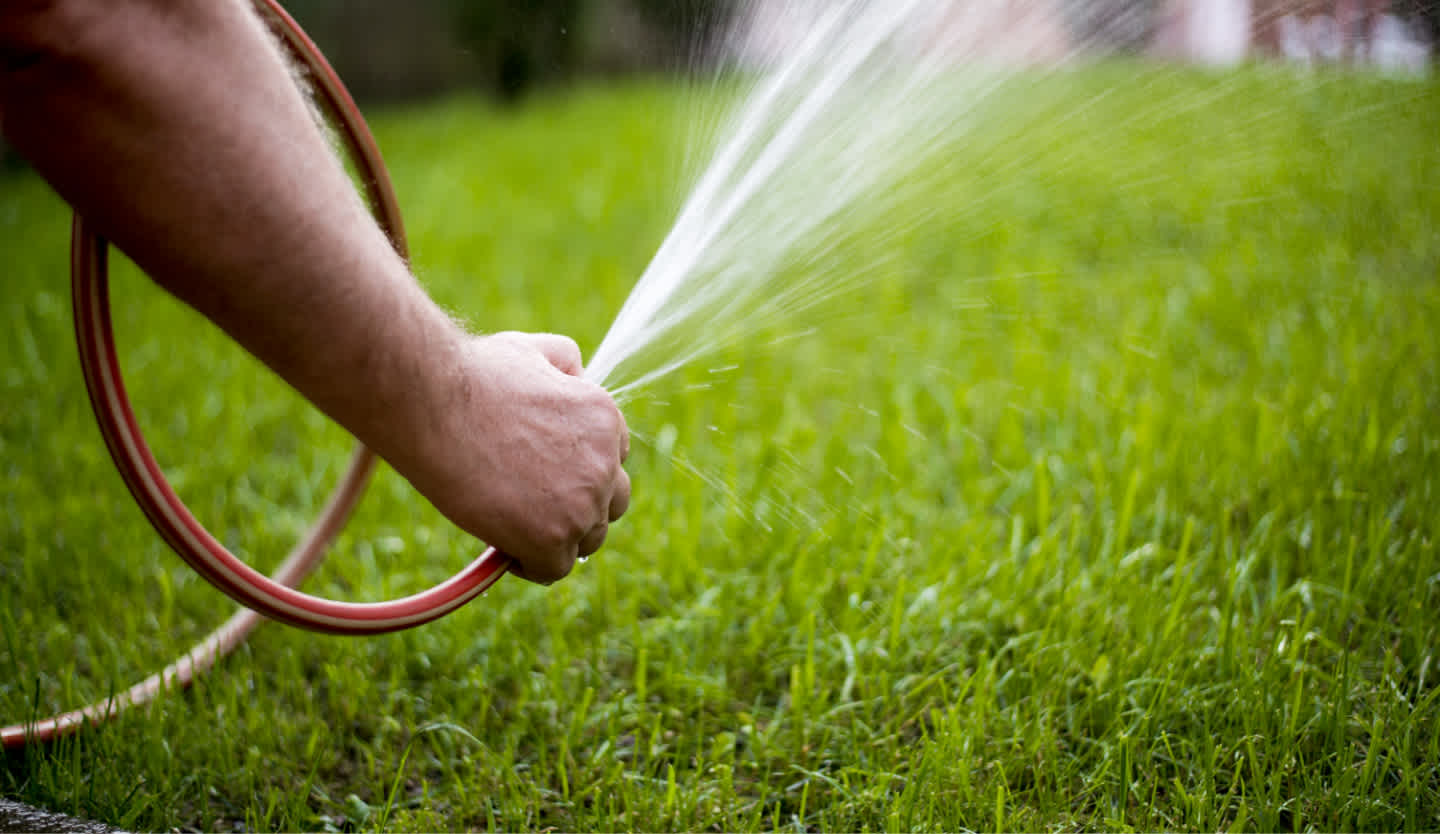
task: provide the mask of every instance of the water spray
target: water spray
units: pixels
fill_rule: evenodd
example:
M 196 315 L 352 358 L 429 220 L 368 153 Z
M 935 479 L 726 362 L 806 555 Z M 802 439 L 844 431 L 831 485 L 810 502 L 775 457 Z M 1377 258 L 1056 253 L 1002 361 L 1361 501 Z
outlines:
M 782 49 L 750 44 L 751 63 L 738 68 L 758 80 L 724 120 L 707 164 L 660 247 L 591 358 L 584 375 L 622 400 L 635 389 L 736 341 L 747 328 L 783 313 L 798 312 L 862 281 L 867 271 L 851 262 L 840 275 L 823 266 L 850 228 L 882 218 L 888 229 L 906 221 L 891 210 L 906 181 L 933 160 L 955 128 L 976 119 L 975 108 L 1012 75 L 1005 70 L 974 68 L 957 75 L 950 50 L 976 51 L 976 37 L 1025 60 L 1042 52 L 1043 40 L 1022 32 L 999 40 L 993 34 L 1007 19 L 1008 0 L 786 0 L 779 5 L 801 37 Z M 313 526 L 272 577 L 266 577 L 231 554 L 194 518 L 170 486 L 145 443 L 126 396 L 112 334 L 107 283 L 107 243 L 78 215 L 72 237 L 73 304 L 82 369 L 105 442 L 129 489 L 161 537 L 204 578 L 245 607 L 224 625 L 164 670 L 116 697 L 73 712 L 0 730 L 6 748 L 51 739 L 150 700 L 167 687 L 187 684 L 242 642 L 263 616 L 307 629 L 347 635 L 376 634 L 412 627 L 441 617 L 475 598 L 504 574 L 510 561 L 491 547 L 452 579 L 415 596 L 379 603 L 346 603 L 306 595 L 296 588 L 316 567 L 358 500 L 375 460 L 362 446 Z M 406 245 L 399 209 L 380 153 L 353 101 L 318 49 L 274 0 L 265 0 L 261 6 L 285 47 L 308 74 L 317 101 L 359 171 L 372 211 L 403 257 Z M 797 262 L 807 267 L 795 284 L 771 293 L 769 279 Z M 784 21 L 760 21 L 741 41 Z M 803 211 L 792 200 L 769 198 L 774 194 L 805 199 Z
M 319 565 L 359 499 L 376 463 L 373 453 L 361 445 L 316 520 L 271 577 L 266 577 L 229 552 L 196 520 L 167 481 L 143 437 L 125 391 L 110 318 L 108 283 L 108 245 L 78 213 L 73 220 L 71 258 L 73 315 L 82 371 L 104 441 L 128 488 L 160 536 L 202 577 L 245 607 L 166 668 L 117 695 L 78 710 L 0 728 L 0 748 L 14 748 L 53 739 L 112 718 L 126 708 L 145 704 L 170 687 L 186 686 L 240 644 L 264 617 L 315 631 L 348 635 L 372 635 L 418 626 L 448 614 L 481 594 L 508 570 L 509 559 L 490 547 L 454 577 L 424 592 L 396 600 L 372 603 L 348 603 L 308 595 L 296 589 Z M 262 9 L 287 51 L 305 69 L 319 103 L 358 169 L 371 210 L 401 256 L 408 251 L 399 207 L 379 149 L 351 96 L 315 44 L 275 0 L 263 0 Z

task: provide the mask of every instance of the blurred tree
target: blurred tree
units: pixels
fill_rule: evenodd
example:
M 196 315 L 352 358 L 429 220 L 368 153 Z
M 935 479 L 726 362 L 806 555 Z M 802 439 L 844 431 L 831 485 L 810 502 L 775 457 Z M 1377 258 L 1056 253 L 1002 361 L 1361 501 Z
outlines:
M 476 72 L 475 60 L 458 38 L 450 0 L 417 0 L 405 4 L 388 0 L 280 0 L 285 7 L 315 41 L 357 98 L 370 101 L 408 98 L 434 93 L 474 79 Z
M 725 31 L 739 10 L 740 0 L 629 0 L 631 6 L 653 29 L 661 42 L 662 52 L 669 63 L 684 69 L 692 68 L 697 59 L 705 58 L 715 36 Z
M 575 69 L 579 52 L 582 0 L 448 0 L 452 5 L 452 13 L 459 42 L 474 58 L 484 82 L 504 100 L 515 100 L 537 83 L 568 77 Z
M 281 0 L 327 55 L 356 97 L 368 100 L 413 97 L 460 86 L 479 86 L 506 100 L 516 100 L 536 85 L 566 80 L 582 72 L 625 72 L 640 69 L 693 69 L 712 36 L 728 24 L 744 0 L 414 0 L 404 3 L 393 0 Z

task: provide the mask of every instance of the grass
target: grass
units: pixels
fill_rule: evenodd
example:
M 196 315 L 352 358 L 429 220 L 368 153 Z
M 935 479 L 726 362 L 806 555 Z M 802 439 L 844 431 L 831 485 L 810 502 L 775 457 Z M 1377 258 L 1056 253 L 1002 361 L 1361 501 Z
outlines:
M 1253 70 L 1222 77 L 1121 66 L 1049 80 L 976 129 L 923 184 L 933 222 L 869 253 L 859 235 L 850 256 L 880 265 L 867 285 L 795 325 L 817 331 L 774 347 L 763 337 L 670 379 L 630 406 L 636 503 L 601 555 L 549 590 L 507 580 L 462 612 L 413 632 L 357 641 L 268 626 L 200 685 L 91 733 L 4 757 L 0 794 L 139 829 L 1242 830 L 1440 828 L 1440 556 L 1440 86 Z M 158 667 L 226 616 L 230 605 L 167 552 L 128 498 L 93 428 L 67 329 L 64 208 L 29 176 L 0 181 L 0 467 L 0 721 L 14 721 L 99 699 Z M 419 272 L 437 296 L 480 328 L 562 329 L 592 349 L 666 229 L 677 185 L 669 161 L 691 99 L 663 85 L 635 85 L 558 94 L 510 115 L 464 99 L 381 114 L 375 122 L 405 207 Z M 222 539 L 261 566 L 273 565 L 321 502 L 343 463 L 346 437 L 193 316 L 127 270 L 117 277 L 117 328 L 140 417 L 181 494 Z M 414 591 L 451 573 L 476 550 L 390 472 L 382 473 L 310 591 L 370 600 Z

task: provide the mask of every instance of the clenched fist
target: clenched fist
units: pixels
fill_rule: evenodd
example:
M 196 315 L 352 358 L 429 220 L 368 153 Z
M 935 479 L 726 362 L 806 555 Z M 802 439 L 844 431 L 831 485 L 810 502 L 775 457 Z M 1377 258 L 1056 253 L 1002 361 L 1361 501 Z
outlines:
M 415 444 L 416 458 L 393 464 L 451 521 L 515 559 L 514 572 L 535 582 L 549 583 L 568 575 L 578 557 L 596 552 L 604 541 L 609 523 L 622 516 L 630 502 L 630 481 L 622 465 L 629 453 L 628 430 L 615 401 L 603 388 L 582 378 L 581 352 L 570 338 L 548 334 L 503 333 L 467 339 L 460 347 L 438 406 L 430 412 L 426 439 Z

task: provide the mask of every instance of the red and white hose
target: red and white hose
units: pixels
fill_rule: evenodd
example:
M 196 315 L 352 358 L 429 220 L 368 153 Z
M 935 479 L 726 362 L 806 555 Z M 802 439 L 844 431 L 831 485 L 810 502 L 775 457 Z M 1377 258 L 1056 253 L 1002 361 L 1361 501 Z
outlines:
M 263 616 L 312 630 L 349 635 L 377 634 L 417 626 L 445 615 L 478 596 L 505 573 L 510 561 L 491 547 L 456 576 L 429 590 L 397 600 L 374 603 L 348 603 L 310 596 L 295 589 L 321 562 L 327 548 L 355 506 L 374 467 L 373 453 L 359 446 L 339 485 L 303 540 L 297 544 L 272 577 L 266 577 L 233 555 L 205 530 L 171 488 L 143 438 L 125 392 L 109 314 L 107 245 L 78 214 L 73 224 L 71 262 L 74 317 L 82 370 L 104 440 L 127 486 L 159 534 L 197 572 L 245 607 L 170 666 L 114 697 L 61 715 L 0 727 L 0 747 L 11 748 L 48 740 L 114 716 L 122 709 L 147 702 L 169 687 L 185 686 L 241 643 Z M 374 214 L 402 256 L 407 250 L 399 207 L 378 147 L 348 92 L 314 43 L 275 0 L 260 3 L 289 52 L 307 69 L 317 100 L 335 126 L 360 174 Z

